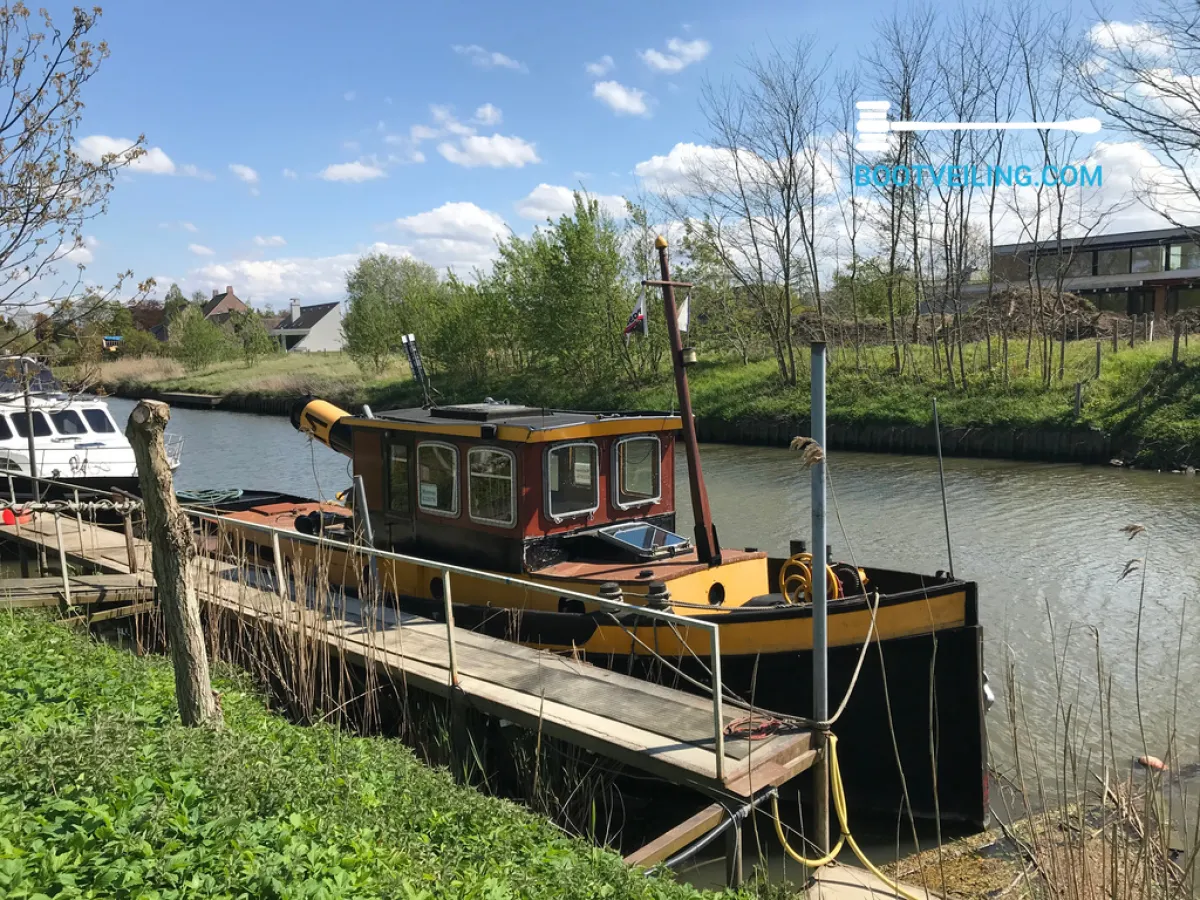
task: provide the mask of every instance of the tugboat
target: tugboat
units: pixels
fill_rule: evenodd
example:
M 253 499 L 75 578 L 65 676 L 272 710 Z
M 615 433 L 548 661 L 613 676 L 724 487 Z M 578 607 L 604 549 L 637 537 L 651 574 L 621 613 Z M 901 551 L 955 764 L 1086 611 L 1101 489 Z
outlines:
M 444 602 L 440 562 L 510 575 L 507 586 L 455 575 L 453 609 L 456 625 L 650 677 L 671 676 L 654 662 L 660 656 L 700 681 L 706 678 L 707 639 L 690 634 L 686 646 L 675 628 L 645 617 L 615 615 L 577 600 L 522 589 L 522 581 L 559 585 L 574 592 L 617 598 L 719 623 L 724 684 L 762 710 L 811 717 L 813 626 L 811 590 L 815 571 L 827 580 L 829 694 L 835 705 L 853 683 L 853 693 L 836 726 L 847 801 L 852 809 L 894 814 L 898 810 L 982 829 L 988 817 L 983 639 L 976 584 L 942 573 L 922 574 L 850 565 L 793 539 L 786 559 L 752 548 L 721 548 L 708 506 L 695 432 L 673 299 L 666 298 L 682 415 L 642 412 L 586 413 L 486 402 L 352 414 L 320 399 L 305 399 L 294 408 L 291 422 L 300 431 L 350 458 L 360 479 L 375 546 L 425 560 L 427 564 L 381 559 L 374 575 L 335 549 L 327 563 L 330 578 L 354 589 L 373 576 L 386 596 L 403 611 L 439 618 Z M 353 514 L 344 506 L 292 500 L 227 509 L 233 519 L 353 540 Z M 692 538 L 679 532 L 675 508 L 674 460 L 682 437 L 696 522 Z M 315 555 L 314 546 L 296 542 L 291 553 Z M 264 542 L 262 534 L 246 528 L 245 539 Z M 663 283 L 670 285 L 662 239 Z

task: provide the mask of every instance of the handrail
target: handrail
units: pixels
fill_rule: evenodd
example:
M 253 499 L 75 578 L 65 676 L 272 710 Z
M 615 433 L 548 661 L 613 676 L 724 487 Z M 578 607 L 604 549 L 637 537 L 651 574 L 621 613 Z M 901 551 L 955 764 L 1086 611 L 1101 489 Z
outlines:
M 714 743 L 717 780 L 724 780 L 724 732 L 719 627 L 716 623 L 603 597 L 465 567 L 355 544 L 350 544 L 275 526 L 222 516 L 191 508 L 184 508 L 185 514 L 207 522 L 271 534 L 273 550 L 277 550 L 280 537 L 344 551 L 357 551 L 373 557 L 425 566 L 442 571 L 450 661 L 453 669 L 455 660 L 453 616 L 450 601 L 449 575 L 453 573 L 493 583 L 521 587 L 525 589 L 595 604 L 601 608 L 632 613 L 706 631 L 710 633 L 710 665 L 712 676 Z M 457 671 L 451 671 L 452 684 L 457 684 Z

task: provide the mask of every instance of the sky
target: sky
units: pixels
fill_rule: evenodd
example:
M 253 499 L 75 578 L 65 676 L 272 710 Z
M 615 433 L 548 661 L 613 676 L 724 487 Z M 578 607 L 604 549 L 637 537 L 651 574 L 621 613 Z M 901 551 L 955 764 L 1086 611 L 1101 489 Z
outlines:
M 120 270 L 157 279 L 159 298 L 173 281 L 189 292 L 232 285 L 239 297 L 256 305 L 281 307 L 291 296 L 311 304 L 343 297 L 345 270 L 372 248 L 414 256 L 465 276 L 494 257 L 495 240 L 512 230 L 520 234 L 565 211 L 572 189 L 582 187 L 616 208 L 620 196 L 635 196 L 677 145 L 704 144 L 705 128 L 699 104 L 702 84 L 735 76 L 746 55 L 811 34 L 817 52 L 847 62 L 869 48 L 874 21 L 893 12 L 893 4 L 868 0 L 841 2 L 690 2 L 630 3 L 469 2 L 393 3 L 365 0 L 351 5 L 214 0 L 201 4 L 116 0 L 105 7 L 97 32 L 112 52 L 86 93 L 81 146 L 86 153 L 120 149 L 144 133 L 149 153 L 119 177 L 106 215 L 87 224 L 85 246 L 74 254 L 93 282 L 107 285 Z M 1105 9 L 1114 19 L 1134 12 L 1118 3 Z M 65 21 L 67 7 L 54 3 L 50 12 Z

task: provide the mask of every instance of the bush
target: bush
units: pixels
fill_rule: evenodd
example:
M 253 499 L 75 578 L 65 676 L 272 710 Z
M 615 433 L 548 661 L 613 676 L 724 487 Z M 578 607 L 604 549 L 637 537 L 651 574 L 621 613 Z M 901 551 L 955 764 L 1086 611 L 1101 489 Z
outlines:
M 149 332 L 137 330 L 133 330 L 124 334 L 119 351 L 119 358 L 126 359 L 139 359 L 158 356 L 163 352 L 163 344 Z
M 231 333 L 205 319 L 196 307 L 188 307 L 171 326 L 172 354 L 182 362 L 187 369 L 193 371 L 204 368 L 231 357 L 234 349 Z

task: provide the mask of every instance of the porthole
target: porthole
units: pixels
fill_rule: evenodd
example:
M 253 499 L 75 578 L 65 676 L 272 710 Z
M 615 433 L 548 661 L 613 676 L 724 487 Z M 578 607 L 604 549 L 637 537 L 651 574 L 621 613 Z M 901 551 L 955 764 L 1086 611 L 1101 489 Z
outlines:
M 708 593 L 708 602 L 712 605 L 716 606 L 724 603 L 726 595 L 725 589 L 722 583 L 718 582 L 714 582 L 710 587 Z

